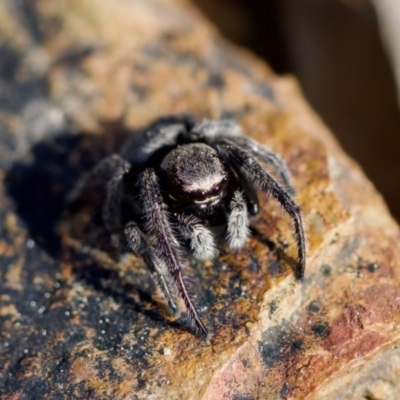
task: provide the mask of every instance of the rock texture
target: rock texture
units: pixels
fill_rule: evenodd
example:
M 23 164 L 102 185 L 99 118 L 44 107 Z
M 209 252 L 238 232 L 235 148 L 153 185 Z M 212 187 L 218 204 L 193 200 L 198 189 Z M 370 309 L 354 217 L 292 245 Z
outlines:
M 0 398 L 5 399 L 358 399 L 395 399 L 400 397 L 400 271 L 399 230 L 378 194 L 359 169 L 345 154 L 302 98 L 293 79 L 276 77 L 265 65 L 251 55 L 224 42 L 207 22 L 186 2 L 175 0 L 150 0 L 10 1 L 0 2 L 0 289 Z M 201 118 L 235 117 L 247 133 L 284 156 L 292 172 L 307 226 L 308 256 L 305 283 L 296 283 L 290 268 L 295 251 L 288 220 L 274 201 L 265 201 L 261 214 L 254 220 L 255 234 L 239 254 L 226 253 L 213 262 L 189 265 L 186 273 L 195 279 L 200 312 L 215 336 L 208 342 L 196 337 L 185 328 L 184 319 L 170 317 L 142 262 L 132 257 L 115 264 L 105 249 L 92 247 L 97 238 L 86 234 L 93 211 L 90 207 L 67 213 L 63 203 L 74 182 L 100 158 L 118 148 L 123 138 L 162 115 L 189 111 Z

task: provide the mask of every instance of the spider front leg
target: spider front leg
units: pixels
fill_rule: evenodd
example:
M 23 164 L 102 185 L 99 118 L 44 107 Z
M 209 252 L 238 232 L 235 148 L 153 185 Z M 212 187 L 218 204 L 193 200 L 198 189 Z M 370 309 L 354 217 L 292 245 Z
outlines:
M 131 137 L 127 142 L 121 152 L 124 157 L 137 165 L 144 165 L 150 161 L 155 157 L 156 159 L 160 158 L 158 153 L 162 153 L 164 149 L 178 144 L 179 138 L 187 132 L 191 130 L 195 123 L 194 117 L 190 114 L 185 113 L 183 114 L 165 116 L 155 121 L 149 126 Z
M 293 186 L 290 172 L 286 164 L 280 156 L 273 152 L 265 148 L 255 141 L 249 138 L 242 136 L 236 136 L 234 137 L 230 137 L 229 141 L 234 143 L 238 145 L 263 162 L 267 164 L 272 165 L 278 174 L 280 178 L 285 185 L 286 190 L 292 195 L 296 194 Z
M 216 248 L 213 236 L 210 230 L 203 225 L 198 218 L 192 215 L 187 215 L 181 214 L 176 217 L 177 227 L 184 240 L 189 240 L 191 249 L 194 255 L 197 259 L 202 261 L 214 258 L 217 253 L 217 248 Z
M 195 141 L 199 141 L 199 140 L 208 142 L 213 141 L 222 136 L 227 137 L 236 137 L 241 135 L 242 133 L 241 127 L 234 120 L 228 119 L 224 119 L 220 120 L 205 120 L 198 124 L 193 127 L 188 133 L 185 139 L 189 142 Z
M 141 190 L 141 199 L 145 223 L 144 226 L 145 232 L 149 237 L 156 256 L 166 265 L 177 286 L 179 293 L 185 304 L 191 321 L 195 328 L 208 338 L 208 331 L 199 316 L 187 287 L 187 283 L 182 272 L 183 266 L 180 246 L 172 230 L 165 205 L 162 198 L 156 174 L 154 168 L 147 168 L 139 177 L 139 182 Z
M 129 162 L 116 153 L 99 162 L 93 169 L 83 176 L 70 194 L 67 199 L 70 204 L 83 195 L 86 190 L 96 188 L 101 185 L 105 186 L 105 201 L 103 205 L 102 212 L 103 221 L 106 228 L 111 235 L 111 242 L 115 249 L 119 251 L 119 232 L 121 221 L 121 207 L 123 176 L 130 170 L 131 166 Z
M 121 219 L 121 205 L 123 193 L 123 176 L 128 173 L 131 167 L 130 163 L 118 155 L 114 155 L 114 165 L 111 178 L 108 180 L 106 188 L 106 197 L 102 212 L 104 224 L 110 233 L 115 234 L 120 229 Z
M 164 296 L 167 301 L 169 308 L 173 314 L 177 313 L 178 309 L 177 305 L 171 292 L 169 287 L 168 272 L 165 265 L 155 256 L 154 248 L 152 249 L 146 237 L 135 222 L 129 222 L 124 229 L 125 238 L 130 249 L 134 254 L 140 256 L 150 271 L 155 281 L 163 291 Z
M 282 206 L 292 219 L 293 223 L 293 228 L 298 248 L 298 264 L 295 270 L 296 279 L 302 280 L 304 276 L 305 265 L 306 261 L 306 243 L 300 207 L 299 206 L 288 191 L 284 188 L 266 171 L 265 171 L 252 155 L 232 142 L 221 140 L 221 142 L 215 146 L 220 154 L 224 157 L 230 160 L 231 164 L 235 167 L 236 173 L 240 174 L 246 179 L 257 189 L 271 194 Z
M 130 164 L 118 154 L 114 154 L 105 158 L 99 162 L 88 172 L 81 177 L 71 192 L 67 195 L 67 203 L 72 203 L 81 197 L 86 190 L 105 184 L 117 175 L 121 174 L 121 170 L 124 170 L 130 167 Z

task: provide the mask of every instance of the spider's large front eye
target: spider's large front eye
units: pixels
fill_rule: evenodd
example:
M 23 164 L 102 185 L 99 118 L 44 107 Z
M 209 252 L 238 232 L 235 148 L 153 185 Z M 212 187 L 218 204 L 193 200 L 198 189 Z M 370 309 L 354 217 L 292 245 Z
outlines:
M 205 200 L 209 195 L 209 193 L 207 192 L 203 192 L 205 191 L 198 193 L 193 197 L 196 197 L 196 199 L 201 200 Z
M 227 184 L 227 180 L 226 179 L 222 179 L 218 184 L 213 185 L 210 189 L 206 190 L 197 191 L 190 193 L 190 197 L 195 203 L 199 204 L 203 204 L 205 203 L 218 201 L 222 196 L 225 191 Z
M 223 177 L 219 183 L 213 186 L 211 190 L 209 191 L 207 195 L 217 195 L 226 189 L 227 185 L 227 182 L 228 180 L 226 175 L 225 177 Z

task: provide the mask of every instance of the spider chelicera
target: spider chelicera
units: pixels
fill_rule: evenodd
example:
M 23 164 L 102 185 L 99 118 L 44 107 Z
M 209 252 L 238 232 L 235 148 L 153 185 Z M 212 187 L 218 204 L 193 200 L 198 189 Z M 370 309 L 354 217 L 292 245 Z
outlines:
M 215 229 L 223 227 L 227 243 L 231 249 L 241 249 L 249 235 L 249 217 L 257 214 L 259 209 L 258 191 L 267 192 L 279 202 L 292 219 L 292 225 L 298 248 L 298 261 L 294 272 L 300 281 L 304 274 L 306 258 L 305 238 L 300 208 L 294 199 L 294 191 L 289 170 L 284 161 L 275 153 L 262 147 L 259 143 L 242 135 L 239 125 L 234 120 L 212 120 L 199 123 L 188 113 L 161 118 L 129 139 L 119 154 L 114 154 L 102 160 L 78 182 L 69 199 L 73 201 L 82 195 L 83 191 L 95 182 L 103 182 L 106 188 L 102 213 L 104 225 L 113 238 L 123 238 L 131 251 L 142 258 L 162 290 L 171 310 L 176 312 L 177 308 L 170 286 L 172 281 L 186 306 L 191 325 L 196 331 L 208 336 L 208 330 L 203 323 L 195 306 L 182 272 L 185 248 L 189 248 L 197 259 L 205 260 L 216 256 Z M 278 182 L 259 162 L 270 166 L 277 172 Z

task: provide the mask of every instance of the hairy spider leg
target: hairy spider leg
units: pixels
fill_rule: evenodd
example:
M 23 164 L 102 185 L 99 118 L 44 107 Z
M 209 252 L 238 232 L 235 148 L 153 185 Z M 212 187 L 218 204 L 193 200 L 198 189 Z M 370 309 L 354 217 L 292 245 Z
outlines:
M 154 168 L 147 168 L 140 174 L 139 179 L 142 205 L 143 209 L 145 222 L 144 229 L 149 236 L 156 255 L 167 267 L 177 286 L 179 293 L 185 304 L 189 315 L 191 324 L 199 331 L 208 338 L 208 331 L 199 316 L 187 287 L 188 286 L 182 272 L 183 266 L 181 259 L 181 254 L 180 246 L 170 226 L 166 206 L 163 202 L 156 174 Z
M 250 220 L 249 222 L 247 206 L 245 196 L 241 190 L 236 190 L 231 200 L 230 205 L 230 213 L 228 218 L 227 231 L 227 240 L 231 249 L 236 249 L 242 248 L 244 244 L 250 233 L 249 228 Z
M 123 176 L 128 173 L 131 167 L 130 163 L 119 156 L 115 156 L 115 160 L 119 160 L 115 164 L 113 173 L 111 179 L 108 180 L 106 188 L 106 196 L 102 211 L 103 221 L 106 227 L 110 233 L 117 233 L 121 226 L 121 206 L 123 191 Z
M 262 167 L 252 155 L 235 144 L 223 140 L 215 147 L 224 153 L 235 167 L 239 166 L 239 171 L 245 180 L 249 180 L 255 189 L 269 193 L 277 200 L 292 219 L 293 223 L 293 229 L 298 247 L 298 263 L 295 269 L 295 275 L 297 279 L 302 280 L 304 276 L 306 257 L 306 243 L 300 207 L 287 190 L 283 187 L 266 171 Z
M 160 125 L 164 126 L 167 125 L 171 125 L 179 123 L 184 125 L 185 126 L 187 130 L 191 130 L 196 124 L 196 121 L 194 117 L 191 113 L 180 113 L 182 114 L 168 115 L 161 117 L 155 121 L 152 125 Z
M 106 192 L 105 199 L 102 210 L 102 218 L 105 226 L 111 235 L 111 241 L 115 249 L 119 250 L 120 242 L 119 244 L 120 234 L 119 230 L 121 227 L 121 202 L 123 189 L 122 180 L 124 175 L 129 172 L 131 167 L 130 163 L 118 154 L 114 154 L 98 162 L 89 172 L 82 177 L 68 197 L 68 202 L 72 202 L 79 198 L 85 191 L 91 187 L 95 187 L 106 182 L 105 185 Z
M 103 221 L 107 229 L 111 232 L 116 232 L 120 226 L 121 216 L 122 182 L 124 175 L 129 172 L 131 164 L 116 153 L 99 162 L 95 167 L 80 180 L 69 197 L 69 201 L 73 201 L 80 197 L 86 189 L 91 186 L 95 186 L 106 181 L 106 199 L 102 211 Z M 153 277 L 161 288 L 170 308 L 173 313 L 177 312 L 178 308 L 169 289 L 168 283 L 164 275 L 161 261 L 156 258 L 146 238 L 134 222 L 129 222 L 124 229 L 125 236 L 129 247 L 133 253 L 142 257 L 146 265 L 149 269 Z
M 295 195 L 295 190 L 292 183 L 291 174 L 288 167 L 284 161 L 280 156 L 273 152 L 265 148 L 254 140 L 243 136 L 238 137 L 233 137 L 229 138 L 229 142 L 233 142 L 263 162 L 267 164 L 272 165 L 278 174 L 285 186 L 285 188 L 291 195 Z
M 81 197 L 86 190 L 96 187 L 112 179 L 115 175 L 119 175 L 121 173 L 121 169 L 129 168 L 129 163 L 118 154 L 113 154 L 101 160 L 88 172 L 81 177 L 73 189 L 68 195 L 66 200 L 68 204 L 72 203 Z
M 176 314 L 178 310 L 176 303 L 172 294 L 171 294 L 166 276 L 167 269 L 165 265 L 156 257 L 154 249 L 152 248 L 145 235 L 140 229 L 136 223 L 131 221 L 124 226 L 124 233 L 130 250 L 136 255 L 140 256 L 150 271 L 153 278 L 162 290 L 165 298 L 166 298 L 169 308 L 173 314 Z
M 178 214 L 176 218 L 177 227 L 181 235 L 184 240 L 189 240 L 191 249 L 198 260 L 206 260 L 214 258 L 218 252 L 218 251 L 215 245 L 214 238 L 212 232 L 202 224 L 198 218 L 194 215 Z
M 195 124 L 195 118 L 190 114 L 178 114 L 180 115 L 166 116 L 157 120 L 145 129 L 132 136 L 126 143 L 121 152 L 122 156 L 137 165 L 143 165 L 151 159 L 157 152 L 162 151 L 163 148 L 177 145 L 179 141 L 179 137 L 191 129 Z
M 196 133 L 200 139 L 204 139 L 213 140 L 221 136 L 226 137 L 239 137 L 242 133 L 240 126 L 234 120 L 226 119 L 215 121 L 210 121 L 206 120 L 200 123 L 193 127 L 192 131 L 195 135 Z
M 241 167 L 239 163 L 234 158 L 230 157 L 227 151 L 222 147 L 217 144 L 213 143 L 209 145 L 214 147 L 217 151 L 220 156 L 226 164 L 234 176 L 239 186 L 241 187 L 245 194 L 249 213 L 252 215 L 256 215 L 259 210 L 259 201 L 258 196 L 254 187 L 246 178 L 241 171 Z

